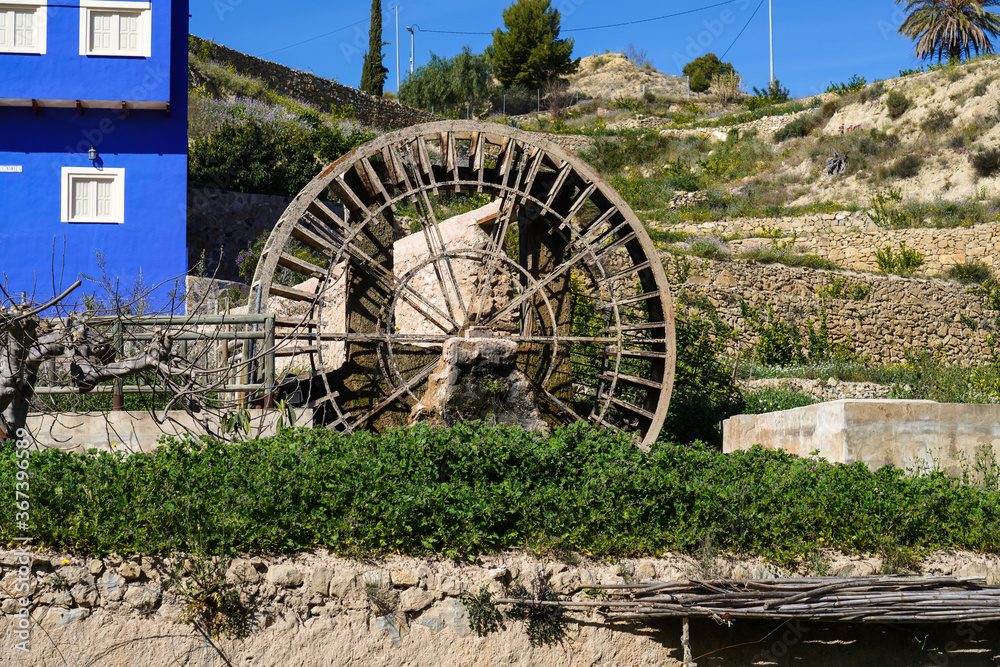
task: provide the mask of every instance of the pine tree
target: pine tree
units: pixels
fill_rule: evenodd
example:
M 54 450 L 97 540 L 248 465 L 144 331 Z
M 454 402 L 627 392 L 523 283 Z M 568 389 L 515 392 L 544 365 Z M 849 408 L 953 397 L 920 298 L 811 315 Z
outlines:
M 360 86 L 361 90 L 374 96 L 381 97 L 383 93 L 383 87 L 388 71 L 383 65 L 382 43 L 382 23 L 381 4 L 380 0 L 373 0 L 371 11 L 371 22 L 369 34 L 369 49 L 364 58 Z
M 493 61 L 497 78 L 504 87 L 518 85 L 533 88 L 540 88 L 553 79 L 571 74 L 576 71 L 579 60 L 571 59 L 573 39 L 559 39 L 560 12 L 550 7 L 550 0 L 519 0 L 502 12 L 506 32 L 499 28 L 493 32 L 493 44 L 487 48 L 487 54 Z

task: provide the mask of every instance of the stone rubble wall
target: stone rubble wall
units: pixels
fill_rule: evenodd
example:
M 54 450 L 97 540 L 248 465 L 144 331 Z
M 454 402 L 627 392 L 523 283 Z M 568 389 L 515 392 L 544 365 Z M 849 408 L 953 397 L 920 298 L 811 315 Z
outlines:
M 767 116 L 748 122 L 731 126 L 727 125 L 716 127 L 688 128 L 667 128 L 660 130 L 660 134 L 680 137 L 703 136 L 718 141 L 725 141 L 730 130 L 737 129 L 742 133 L 754 130 L 762 140 L 770 140 L 776 132 L 792 121 L 805 114 L 811 113 L 812 109 L 788 114 L 773 116 Z
M 191 35 L 192 48 L 197 49 L 204 44 L 211 50 L 213 60 L 232 65 L 239 73 L 259 79 L 278 94 L 304 100 L 324 111 L 329 112 L 333 106 L 350 106 L 354 111 L 355 119 L 365 125 L 385 130 L 395 130 L 418 124 L 440 120 L 438 116 L 375 97 L 356 89 L 317 76 L 245 54 Z
M 187 203 L 187 246 L 189 267 L 197 267 L 204 253 L 205 266 L 199 271 L 203 276 L 228 281 L 244 281 L 238 272 L 237 257 L 240 252 L 250 247 L 259 236 L 269 234 L 291 201 L 290 197 L 241 193 L 214 189 L 189 188 Z
M 490 666 L 499 664 L 580 666 L 645 665 L 652 667 L 676 667 L 681 663 L 680 621 L 611 626 L 598 612 L 570 611 L 565 636 L 557 645 L 532 646 L 521 621 L 508 621 L 501 631 L 479 638 L 470 626 L 470 610 L 459 596 L 485 587 L 499 597 L 513 580 L 530 588 L 532 579 L 543 576 L 563 599 L 590 601 L 589 586 L 651 580 L 669 581 L 696 578 L 770 579 L 808 574 L 808 565 L 785 570 L 756 559 L 738 559 L 716 555 L 695 558 L 669 555 L 656 559 L 624 560 L 617 563 L 554 562 L 515 552 L 480 558 L 474 565 L 455 560 L 394 557 L 383 561 L 352 561 L 320 553 L 275 558 L 247 557 L 218 561 L 213 573 L 208 561 L 195 558 L 123 557 L 113 554 L 98 558 L 67 554 L 0 552 L 0 613 L 6 618 L 1 633 L 9 648 L 16 643 L 12 632 L 21 602 L 13 593 L 25 561 L 31 563 L 27 594 L 32 622 L 31 651 L 19 665 L 62 664 L 68 654 L 81 664 L 100 664 L 106 667 L 171 664 L 242 665 L 379 665 Z M 198 610 L 197 598 L 186 594 L 194 580 L 219 581 L 223 578 L 237 589 L 251 613 L 250 634 L 241 640 L 219 635 L 210 643 L 186 622 L 187 604 Z M 719 657 L 720 667 L 760 663 L 762 653 L 772 645 L 758 642 L 763 633 L 752 621 L 739 621 L 732 629 L 697 620 L 690 625 L 696 652 L 747 642 L 754 644 L 753 655 L 737 652 Z M 809 641 L 819 644 L 807 665 L 858 664 L 843 639 L 859 643 L 862 655 L 878 648 L 885 638 L 865 636 L 859 627 L 844 626 L 829 636 L 816 629 Z M 995 584 L 1000 576 L 1000 558 L 952 552 L 930 555 L 914 574 L 982 577 Z M 883 572 L 881 557 L 847 556 L 827 549 L 822 555 L 827 573 L 833 576 L 865 576 Z M 1000 656 L 1000 645 L 983 646 Z
M 793 378 L 768 378 L 756 380 L 739 380 L 738 384 L 743 391 L 752 391 L 764 389 L 785 389 L 794 390 L 807 395 L 819 402 L 832 401 L 846 399 L 888 399 L 891 387 L 868 382 L 846 382 L 831 378 L 825 381 L 817 379 Z
M 995 222 L 967 227 L 943 228 L 884 229 L 879 227 L 863 212 L 840 212 L 790 217 L 736 219 L 677 226 L 672 229 L 699 236 L 744 237 L 727 243 L 735 250 L 751 244 L 768 243 L 766 231 L 779 229 L 785 241 L 797 234 L 796 245 L 805 252 L 817 254 L 845 268 L 861 271 L 879 271 L 875 251 L 889 245 L 895 254 L 899 249 L 899 243 L 924 255 L 925 262 L 918 272 L 926 274 L 939 274 L 956 264 L 966 262 L 982 262 L 1000 274 L 1000 228 Z
M 741 299 L 763 312 L 771 305 L 778 319 L 795 321 L 804 328 L 808 321 L 818 322 L 825 305 L 831 343 L 846 345 L 857 354 L 870 357 L 876 363 L 900 363 L 909 350 L 945 348 L 950 360 L 961 363 L 980 363 L 995 351 L 988 343 L 987 336 L 997 333 L 996 321 L 1000 312 L 984 310 L 981 299 L 966 292 L 968 288 L 955 282 L 939 279 L 922 280 L 875 274 L 820 271 L 804 268 L 736 260 L 721 262 L 704 260 L 702 266 L 690 276 L 686 284 L 673 286 L 674 294 L 683 300 L 684 293 L 706 296 L 727 324 L 745 332 L 746 327 L 739 305 Z M 871 292 L 864 300 L 822 299 L 817 291 L 830 285 L 832 277 L 845 279 L 847 289 L 858 283 L 868 286 Z M 747 332 L 730 352 L 745 352 L 756 344 L 756 336 Z

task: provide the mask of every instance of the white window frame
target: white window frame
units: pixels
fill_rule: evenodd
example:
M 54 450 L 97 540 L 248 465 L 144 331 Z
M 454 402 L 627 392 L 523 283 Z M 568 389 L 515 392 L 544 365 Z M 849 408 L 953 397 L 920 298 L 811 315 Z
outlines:
M 80 0 L 80 54 L 87 56 L 151 57 L 151 3 L 125 0 Z M 91 47 L 91 22 L 93 13 L 138 14 L 138 38 L 137 49 L 133 51 L 123 50 L 119 46 L 108 49 L 96 49 Z M 120 36 L 118 21 L 113 20 L 112 33 Z
M 61 222 L 72 223 L 91 223 L 124 224 L 125 168 L 70 167 L 62 167 L 61 190 Z M 95 214 L 83 216 L 73 215 L 73 183 L 82 180 L 107 180 L 113 183 L 111 211 L 108 216 L 99 216 Z
M 15 27 L 13 23 L 15 11 L 33 10 L 32 17 L 33 23 L 34 45 L 29 47 L 9 45 L 0 47 L 0 53 L 46 54 L 47 42 L 46 38 L 47 28 L 47 0 L 0 0 L 0 13 L 7 13 L 7 21 L 10 25 L 5 28 L 13 42 Z

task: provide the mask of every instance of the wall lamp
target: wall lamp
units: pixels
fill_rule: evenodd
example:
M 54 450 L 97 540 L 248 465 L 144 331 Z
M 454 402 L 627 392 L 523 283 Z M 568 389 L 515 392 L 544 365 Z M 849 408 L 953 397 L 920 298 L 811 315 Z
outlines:
M 88 159 L 93 163 L 97 161 L 98 157 L 98 153 L 96 149 L 93 144 L 92 144 L 88 151 Z

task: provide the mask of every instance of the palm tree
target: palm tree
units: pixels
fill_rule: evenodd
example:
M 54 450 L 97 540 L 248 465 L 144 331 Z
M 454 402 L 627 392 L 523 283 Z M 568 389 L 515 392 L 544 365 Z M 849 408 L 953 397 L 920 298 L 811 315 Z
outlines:
M 1000 17 L 986 9 L 992 6 L 1000 6 L 1000 0 L 897 0 L 897 3 L 906 2 L 905 12 L 907 17 L 899 29 L 899 33 L 916 41 L 916 55 L 923 60 L 936 56 L 939 62 L 942 58 L 961 58 L 963 54 L 968 57 L 974 52 L 991 53 L 995 51 L 989 37 L 1000 35 Z

